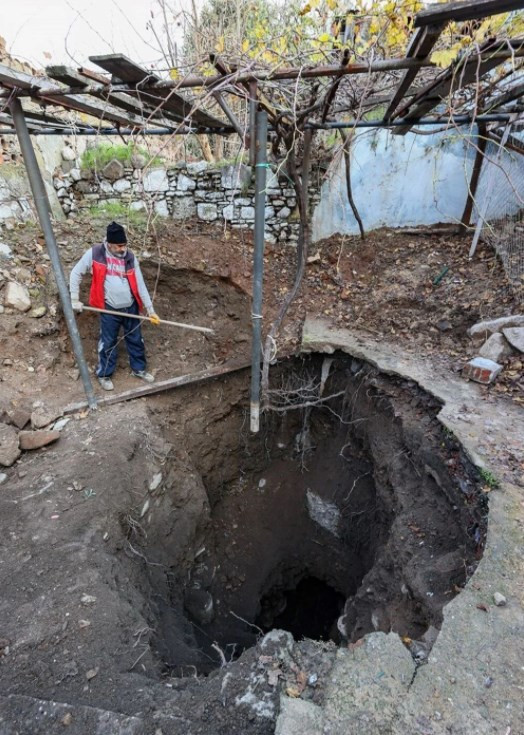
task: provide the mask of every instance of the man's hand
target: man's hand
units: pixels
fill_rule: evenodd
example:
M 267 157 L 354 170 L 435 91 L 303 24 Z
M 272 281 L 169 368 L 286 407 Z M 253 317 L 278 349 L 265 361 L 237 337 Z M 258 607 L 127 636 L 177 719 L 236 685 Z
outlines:
M 159 325 L 160 323 L 160 319 L 157 314 L 153 312 L 154 313 L 150 313 L 149 316 L 150 322 L 154 325 Z
M 82 312 L 83 308 L 83 303 L 76 298 L 72 298 L 72 307 L 75 312 Z

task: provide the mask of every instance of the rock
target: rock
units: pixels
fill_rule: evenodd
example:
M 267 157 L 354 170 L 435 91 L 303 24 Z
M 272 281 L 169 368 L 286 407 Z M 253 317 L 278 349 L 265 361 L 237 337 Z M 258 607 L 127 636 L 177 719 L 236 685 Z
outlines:
M 0 485 L 2 485 L 7 479 L 7 474 L 5 473 L 0 473 Z
M 7 412 L 9 418 L 9 422 L 11 423 L 19 429 L 23 429 L 31 419 L 31 415 L 29 411 L 23 408 L 17 407 L 19 408 L 9 409 Z
M 524 326 L 524 315 L 513 315 L 485 321 L 477 323 L 468 330 L 469 336 L 473 338 L 476 343 L 485 341 L 490 335 L 501 331 L 507 327 L 520 327 Z
M 512 355 L 512 351 L 511 347 L 505 338 L 500 333 L 493 333 L 482 346 L 479 351 L 479 356 L 489 359 L 497 363 Z
M 224 168 L 221 173 L 221 184 L 224 189 L 244 189 L 250 185 L 251 181 L 251 168 L 243 164 L 237 164 L 235 165 L 230 165 Z
M 184 599 L 184 607 L 195 620 L 201 624 L 207 624 L 214 618 L 214 610 L 213 599 L 210 593 L 204 590 L 198 589 L 190 589 L 185 592 Z
M 145 203 L 142 201 L 133 201 L 135 202 L 131 202 L 129 206 L 130 210 L 135 211 L 139 211 L 145 209 Z
M 192 197 L 183 197 L 179 198 L 174 198 L 173 204 L 172 217 L 176 220 L 184 220 L 193 217 L 196 213 L 196 205 Z
M 467 363 L 462 370 L 462 376 L 466 379 L 471 380 L 483 384 L 488 384 L 494 381 L 495 379 L 502 370 L 502 366 L 494 361 L 481 357 L 476 357 Z
M 290 209 L 288 207 L 284 207 L 277 213 L 277 217 L 281 219 L 285 219 L 289 217 L 291 213 Z
M 234 219 L 236 215 L 235 208 L 233 204 L 227 204 L 222 210 L 222 218 L 228 221 Z
M 61 411 L 47 409 L 44 407 L 40 407 L 31 413 L 31 424 L 33 429 L 40 429 L 47 426 L 56 421 L 63 415 Z
M 81 180 L 82 176 L 82 174 L 79 168 L 72 168 L 70 172 L 70 176 L 73 182 L 76 182 Z
M 242 219 L 249 220 L 253 220 L 255 216 L 255 211 L 254 207 L 250 206 L 243 206 L 242 208 L 241 206 L 241 211 L 240 215 Z
M 0 465 L 7 467 L 9 467 L 19 458 L 21 451 L 19 445 L 19 436 L 13 427 L 6 424 L 0 424 Z
M 192 179 L 182 174 L 180 174 L 177 181 L 177 191 L 188 191 L 196 189 L 196 182 Z
M 47 312 L 47 308 L 45 305 L 41 305 L 34 308 L 29 312 L 28 316 L 32 318 L 40 318 L 44 316 Z
M 12 258 L 12 251 L 10 247 L 6 244 L 0 242 L 0 257 L 11 258 Z
M 101 180 L 99 184 L 99 188 L 102 193 L 105 194 L 113 194 L 114 192 L 113 186 L 110 182 L 105 180 Z
M 130 162 L 133 168 L 140 170 L 144 168 L 147 162 L 147 157 L 142 154 L 135 152 L 130 157 Z
M 503 329 L 503 334 L 512 347 L 513 347 L 521 353 L 524 353 L 524 327 L 512 327 Z
M 60 431 L 69 423 L 71 419 L 68 417 L 64 417 L 55 422 L 52 428 L 55 431 Z
M 65 146 L 61 151 L 62 159 L 66 161 L 72 161 L 76 160 L 76 154 L 73 148 L 69 146 Z
M 495 592 L 493 596 L 494 602 L 496 606 L 501 607 L 506 605 L 507 601 L 506 597 L 502 594 L 498 592 Z
M 163 198 L 162 200 L 156 201 L 154 205 L 154 209 L 156 214 L 160 216 L 165 217 L 169 216 L 167 201 Z
M 259 644 L 261 652 L 265 655 L 272 656 L 276 658 L 283 659 L 287 657 L 292 652 L 294 645 L 294 639 L 291 633 L 287 631 L 276 629 L 274 629 L 267 633 Z
M 131 183 L 128 179 L 124 178 L 118 180 L 114 182 L 113 187 L 114 191 L 120 193 L 128 190 L 131 189 Z
M 31 307 L 31 302 L 28 290 L 26 287 L 18 283 L 11 281 L 6 286 L 4 290 L 4 306 L 11 307 L 23 312 L 28 311 Z
M 297 698 L 295 699 L 281 695 L 280 713 L 276 723 L 275 735 L 305 735 L 317 735 L 323 732 L 323 713 L 321 707 L 309 701 Z
M 169 182 L 167 172 L 162 168 L 157 168 L 151 170 L 146 173 L 143 179 L 143 183 L 144 191 L 149 192 L 167 191 L 169 188 Z
M 205 161 L 198 161 L 200 162 L 189 163 L 186 168 L 187 172 L 193 175 L 197 175 L 204 172 L 208 167 L 208 163 Z
M 449 321 L 444 319 L 437 322 L 436 326 L 439 331 L 444 332 L 452 330 L 452 326 L 450 322 Z
M 205 203 L 199 203 L 197 206 L 197 214 L 200 219 L 206 221 L 213 221 L 217 219 L 218 215 L 217 208 L 217 204 Z
M 109 163 L 105 165 L 101 172 L 103 177 L 104 177 L 110 181 L 116 181 L 124 177 L 124 167 L 122 163 L 115 159 L 112 159 Z
M 39 449 L 56 441 L 60 438 L 60 432 L 56 431 L 21 431 L 19 435 L 20 447 L 23 451 Z

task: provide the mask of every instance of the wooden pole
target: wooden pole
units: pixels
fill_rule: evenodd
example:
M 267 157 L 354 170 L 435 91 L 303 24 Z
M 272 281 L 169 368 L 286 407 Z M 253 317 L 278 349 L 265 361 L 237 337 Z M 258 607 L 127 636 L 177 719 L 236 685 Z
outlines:
M 486 125 L 478 125 L 477 147 L 472 174 L 468 190 L 468 194 L 459 229 L 459 234 L 464 234 L 470 225 L 472 212 L 483 162 L 487 143 Z
M 83 306 L 82 310 L 90 311 L 99 313 L 125 317 L 151 322 L 151 318 L 146 316 L 130 314 L 126 312 L 104 309 L 88 306 Z M 193 325 L 161 319 L 159 319 L 159 323 L 191 330 L 214 334 L 214 330 L 210 328 L 201 327 Z

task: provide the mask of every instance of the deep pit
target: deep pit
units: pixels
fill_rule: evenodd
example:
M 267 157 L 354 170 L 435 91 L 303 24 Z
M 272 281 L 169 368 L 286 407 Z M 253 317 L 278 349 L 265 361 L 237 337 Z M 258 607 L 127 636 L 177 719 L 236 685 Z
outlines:
M 160 510 L 125 528 L 129 540 L 149 559 L 158 558 L 167 566 L 135 563 L 134 580 L 148 604 L 151 628 L 155 631 L 154 647 L 166 670 L 175 676 L 210 672 L 224 660 L 234 660 L 265 632 L 275 627 L 287 629 L 298 639 L 305 637 L 336 642 L 355 641 L 372 630 L 392 631 L 419 644 L 417 650 L 429 651 L 442 621 L 442 609 L 469 579 L 481 555 L 487 518 L 485 496 L 477 489 L 475 472 L 453 436 L 444 430 L 436 418 L 440 404 L 413 384 L 379 374 L 368 365 L 339 354 L 332 359 L 319 356 L 290 360 L 273 370 L 271 399 L 274 410 L 265 411 L 260 435 L 250 435 L 247 415 L 249 375 L 246 371 L 212 383 L 149 399 L 150 414 L 173 449 L 169 457 L 168 479 L 160 495 L 151 494 L 151 503 Z

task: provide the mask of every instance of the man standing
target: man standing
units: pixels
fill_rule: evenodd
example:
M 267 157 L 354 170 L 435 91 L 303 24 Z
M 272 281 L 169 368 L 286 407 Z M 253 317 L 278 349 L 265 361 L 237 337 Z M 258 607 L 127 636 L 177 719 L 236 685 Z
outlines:
M 97 308 L 115 310 L 135 315 L 143 308 L 153 324 L 159 324 L 159 319 L 155 312 L 137 260 L 134 255 L 127 247 L 127 239 L 123 226 L 113 221 L 107 228 L 107 234 L 104 242 L 89 249 L 75 265 L 70 276 L 70 291 L 72 306 L 75 311 L 82 312 L 83 305 L 79 298 L 81 278 L 91 270 L 92 278 L 89 299 L 89 305 Z M 150 383 L 154 381 L 154 376 L 146 370 L 145 346 L 141 335 L 140 321 L 130 317 L 100 314 L 100 334 L 98 346 L 99 359 L 96 374 L 103 390 L 113 390 L 114 386 L 111 377 L 116 367 L 118 336 L 122 326 L 133 376 Z

